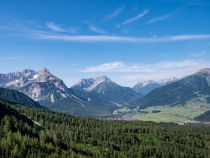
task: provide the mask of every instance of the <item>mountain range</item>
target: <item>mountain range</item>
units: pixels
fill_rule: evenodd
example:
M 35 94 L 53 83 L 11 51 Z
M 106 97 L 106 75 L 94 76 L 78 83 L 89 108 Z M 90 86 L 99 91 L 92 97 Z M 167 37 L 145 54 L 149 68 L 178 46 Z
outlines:
M 189 103 L 194 105 L 207 106 L 210 102 L 210 69 L 206 68 L 201 70 L 196 73 L 180 79 L 175 78 L 159 81 L 151 81 L 141 82 L 137 84 L 132 88 L 119 85 L 108 78 L 109 77 L 104 76 L 93 78 L 86 78 L 81 80 L 71 87 L 67 87 L 65 83 L 62 80 L 50 73 L 48 69 L 45 68 L 37 72 L 30 69 L 25 69 L 24 71 L 5 74 L 0 74 L 0 86 L 4 88 L 16 90 L 28 96 L 36 102 L 30 104 L 35 105 L 35 103 L 40 104 L 50 109 L 75 115 L 90 116 L 103 116 L 112 115 L 114 110 L 125 107 L 130 108 L 144 108 L 152 106 L 184 106 Z M 11 103 L 15 99 L 10 99 Z M 26 98 L 26 103 L 29 102 Z M 2 94 L 3 98 L 6 96 Z
M 140 94 L 134 91 L 132 88 L 120 86 L 112 81 L 107 77 L 103 76 L 95 78 L 83 79 L 70 88 L 68 88 L 62 80 L 50 73 L 50 71 L 46 68 L 45 68 L 37 72 L 33 70 L 29 69 L 25 69 L 24 71 L 5 74 L 0 74 L 0 86 L 2 87 L 16 90 L 28 96 L 34 100 L 47 107 L 54 110 L 73 114 L 78 115 L 108 115 L 112 114 L 112 111 L 120 106 L 124 106 L 129 105 L 129 101 L 135 98 L 140 96 Z
M 206 68 L 201 70 L 194 74 L 188 76 L 156 89 L 155 89 L 149 93 L 145 96 L 134 101 L 133 103 L 137 106 L 141 107 L 156 106 L 163 106 L 167 105 L 172 106 L 177 106 L 177 105 L 181 106 L 185 105 L 191 101 L 193 102 L 201 100 L 204 104 L 210 103 L 210 69 Z
M 102 99 L 108 100 L 111 103 L 109 104 L 114 104 L 117 106 L 121 106 L 128 105 L 128 102 L 133 99 L 140 95 L 131 88 L 127 87 L 123 87 L 110 80 L 109 78 L 105 76 L 100 76 L 102 77 L 93 78 L 83 79 L 73 86 L 71 87 L 73 90 L 75 89 L 84 91 L 89 94 L 93 94 L 98 97 Z

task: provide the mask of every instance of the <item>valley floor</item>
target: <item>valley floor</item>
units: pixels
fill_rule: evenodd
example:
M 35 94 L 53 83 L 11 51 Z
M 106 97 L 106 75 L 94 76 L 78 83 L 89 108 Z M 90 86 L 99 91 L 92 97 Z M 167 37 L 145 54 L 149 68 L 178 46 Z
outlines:
M 138 120 L 145 121 L 164 122 L 169 122 L 180 123 L 189 122 L 193 123 L 193 119 L 198 116 L 209 110 L 210 110 L 210 107 L 208 106 L 202 106 L 191 108 L 193 107 L 185 106 L 173 106 L 175 107 L 167 106 L 154 106 L 143 109 L 141 109 L 135 108 L 137 109 L 122 108 L 117 110 L 113 113 L 115 118 L 120 118 L 118 119 L 126 120 L 127 117 L 129 121 L 130 120 Z

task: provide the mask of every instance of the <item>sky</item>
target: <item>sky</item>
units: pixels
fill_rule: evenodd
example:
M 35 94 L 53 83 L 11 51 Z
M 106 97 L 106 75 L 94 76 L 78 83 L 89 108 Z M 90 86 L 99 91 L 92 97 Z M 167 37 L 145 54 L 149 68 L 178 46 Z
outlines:
M 179 78 L 195 72 L 203 68 L 210 67 L 210 0 L 204 0 L 121 0 L 44 0 L 0 0 L 0 73 L 4 73 L 20 71 L 29 68 L 38 71 L 45 67 L 49 69 L 51 73 L 64 80 L 67 85 L 71 86 L 83 78 L 102 76 L 107 76 L 121 85 L 128 86 L 132 86 L 140 81 L 149 80 L 160 80 L 174 77 Z

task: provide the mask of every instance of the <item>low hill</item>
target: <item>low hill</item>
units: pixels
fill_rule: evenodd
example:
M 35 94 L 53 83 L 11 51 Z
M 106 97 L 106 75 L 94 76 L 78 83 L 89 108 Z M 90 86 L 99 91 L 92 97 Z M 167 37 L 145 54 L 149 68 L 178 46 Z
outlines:
M 33 122 L 25 116 L 21 114 L 16 110 L 10 107 L 9 105 L 11 105 L 11 104 L 4 101 L 1 101 L 0 99 L 0 120 L 6 116 L 11 117 L 9 118 L 13 117 L 19 121 L 21 121 L 27 123 L 27 124 L 32 126 L 33 124 Z
M 30 98 L 26 95 L 19 92 L 18 91 L 4 88 L 0 88 L 0 99 L 6 101 L 17 104 L 20 104 L 32 107 L 43 108 L 45 107 L 41 106 L 38 102 L 36 102 Z

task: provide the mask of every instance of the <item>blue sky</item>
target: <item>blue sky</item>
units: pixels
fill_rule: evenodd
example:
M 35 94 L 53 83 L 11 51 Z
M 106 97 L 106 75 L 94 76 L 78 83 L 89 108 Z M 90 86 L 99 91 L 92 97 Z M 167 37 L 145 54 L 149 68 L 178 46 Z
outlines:
M 114 1 L 102 0 L 66 0 L 61 1 L 57 0 L 20 0 L 0 0 L 0 72 L 4 73 L 16 71 L 21 71 L 26 68 L 38 70 L 46 67 L 55 75 L 63 79 L 69 87 L 82 78 L 106 75 L 115 81 L 122 85 L 131 86 L 139 81 L 151 79 L 158 80 L 174 77 L 181 77 L 194 72 L 205 67 L 210 67 L 210 0 L 144 0 L 118 0 Z

